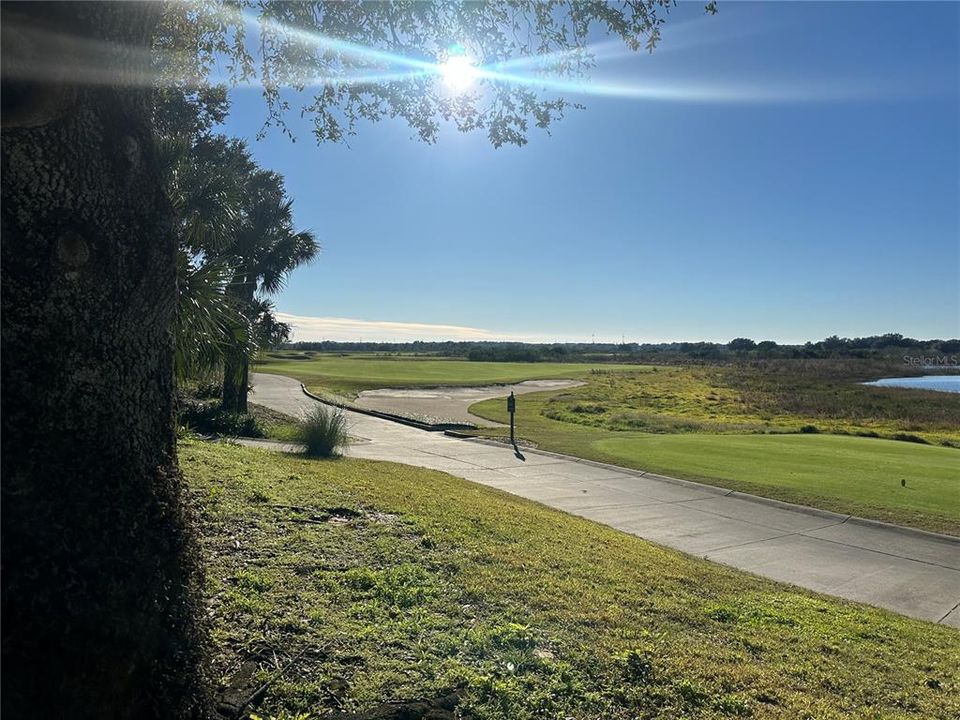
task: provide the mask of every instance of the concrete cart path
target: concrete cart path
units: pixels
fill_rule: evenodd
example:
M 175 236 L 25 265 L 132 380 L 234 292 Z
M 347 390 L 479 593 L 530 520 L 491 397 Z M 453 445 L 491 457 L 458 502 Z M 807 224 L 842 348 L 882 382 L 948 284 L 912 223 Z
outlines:
M 458 477 L 497 488 L 688 553 L 777 580 L 836 596 L 882 607 L 910 616 L 960 628 L 960 540 L 861 520 L 844 515 L 768 501 L 719 488 L 523 449 L 524 460 L 516 456 L 512 448 L 452 438 L 348 411 L 349 433 L 358 440 L 346 451 L 349 456 L 391 461 L 443 471 Z M 297 380 L 277 375 L 253 374 L 252 401 L 295 416 L 316 404 L 303 394 Z

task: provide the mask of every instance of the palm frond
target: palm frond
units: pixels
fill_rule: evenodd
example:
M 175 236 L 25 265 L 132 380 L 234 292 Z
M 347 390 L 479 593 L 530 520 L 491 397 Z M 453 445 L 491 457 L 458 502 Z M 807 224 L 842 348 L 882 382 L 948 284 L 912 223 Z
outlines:
M 181 251 L 178 261 L 178 298 L 175 328 L 175 370 L 178 378 L 183 379 L 216 369 L 223 363 L 225 353 L 239 345 L 246 350 L 252 341 L 250 324 L 241 307 L 225 290 L 234 273 L 228 261 L 213 258 L 194 265 L 186 253 Z
M 302 265 L 307 264 L 317 257 L 320 252 L 320 246 L 314 234 L 310 231 L 303 231 L 298 233 L 288 232 L 278 238 L 274 244 L 269 247 L 260 262 L 259 271 L 261 279 L 260 287 L 261 291 L 267 294 L 275 294 L 283 288 L 287 277 L 293 270 Z

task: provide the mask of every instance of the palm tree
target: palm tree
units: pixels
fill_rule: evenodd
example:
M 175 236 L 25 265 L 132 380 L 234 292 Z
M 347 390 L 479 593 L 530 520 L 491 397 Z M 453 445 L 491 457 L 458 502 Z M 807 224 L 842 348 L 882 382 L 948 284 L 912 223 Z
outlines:
M 248 325 L 257 321 L 265 306 L 257 303 L 260 296 L 275 294 L 281 290 L 289 273 L 297 267 L 314 259 L 319 252 L 319 244 L 311 231 L 295 231 L 292 212 L 292 200 L 287 197 L 282 176 L 269 171 L 258 170 L 250 174 L 245 189 L 244 208 L 235 235 L 224 253 L 231 258 L 234 274 L 227 291 L 245 311 Z M 222 408 L 234 412 L 247 412 L 250 352 L 249 348 L 237 343 L 225 354 Z
M 222 368 L 224 376 L 223 408 L 246 413 L 249 359 L 262 341 L 272 343 L 289 331 L 273 316 L 273 306 L 261 296 L 278 293 L 290 271 L 315 257 L 319 249 L 312 233 L 294 231 L 291 200 L 287 197 L 281 175 L 258 168 L 242 141 L 207 135 L 195 139 L 161 138 L 159 145 L 168 196 L 173 206 L 178 244 L 178 303 L 175 330 L 175 367 L 179 381 Z
M 244 176 L 255 168 L 243 143 L 220 136 L 206 136 L 193 140 L 182 136 L 159 138 L 158 147 L 167 195 L 172 205 L 178 250 L 177 265 L 177 309 L 175 321 L 175 370 L 178 381 L 213 371 L 222 366 L 226 348 L 249 341 L 250 334 L 244 332 L 245 317 L 236 301 L 226 290 L 234 275 L 230 259 L 221 255 L 234 236 L 238 225 Z

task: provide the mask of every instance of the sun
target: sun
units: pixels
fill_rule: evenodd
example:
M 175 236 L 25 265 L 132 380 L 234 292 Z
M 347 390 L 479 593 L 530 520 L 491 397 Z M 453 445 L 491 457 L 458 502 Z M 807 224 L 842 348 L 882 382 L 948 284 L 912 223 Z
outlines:
M 456 92 L 464 92 L 473 84 L 478 75 L 476 67 L 466 55 L 458 54 L 449 57 L 437 67 L 445 86 Z

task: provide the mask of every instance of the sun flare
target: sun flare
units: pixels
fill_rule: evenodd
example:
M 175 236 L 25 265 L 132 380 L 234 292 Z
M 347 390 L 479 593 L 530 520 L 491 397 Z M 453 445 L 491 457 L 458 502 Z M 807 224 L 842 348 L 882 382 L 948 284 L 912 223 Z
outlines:
M 464 92 L 473 84 L 478 75 L 476 67 L 466 55 L 453 55 L 441 63 L 438 67 L 442 80 L 447 87 L 456 92 Z

